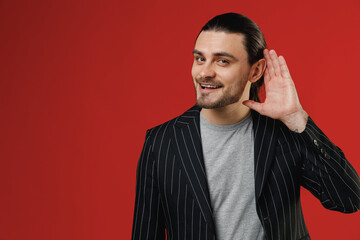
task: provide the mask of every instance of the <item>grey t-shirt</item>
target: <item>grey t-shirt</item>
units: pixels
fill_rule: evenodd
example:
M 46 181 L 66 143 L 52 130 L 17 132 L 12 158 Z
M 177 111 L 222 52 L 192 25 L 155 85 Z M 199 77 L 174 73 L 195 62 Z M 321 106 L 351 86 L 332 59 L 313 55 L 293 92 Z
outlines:
M 254 140 L 252 123 L 252 119 L 250 114 L 241 121 L 231 125 L 213 125 L 200 115 L 200 128 L 205 166 L 216 231 L 217 239 L 222 240 L 261 240 L 265 239 L 263 228 L 256 212 L 255 201 L 254 162 Z

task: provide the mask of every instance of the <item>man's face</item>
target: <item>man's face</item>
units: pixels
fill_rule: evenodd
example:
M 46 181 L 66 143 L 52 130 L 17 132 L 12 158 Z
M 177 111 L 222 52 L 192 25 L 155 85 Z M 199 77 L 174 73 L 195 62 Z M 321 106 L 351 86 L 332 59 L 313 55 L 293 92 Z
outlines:
M 193 52 L 194 58 L 192 69 L 192 74 L 196 95 L 197 105 L 203 108 L 220 108 L 239 101 L 243 93 L 247 82 L 250 69 L 247 58 L 247 53 L 243 44 L 244 38 L 243 34 L 228 33 L 217 31 L 204 31 L 200 33 L 195 44 L 195 48 Z

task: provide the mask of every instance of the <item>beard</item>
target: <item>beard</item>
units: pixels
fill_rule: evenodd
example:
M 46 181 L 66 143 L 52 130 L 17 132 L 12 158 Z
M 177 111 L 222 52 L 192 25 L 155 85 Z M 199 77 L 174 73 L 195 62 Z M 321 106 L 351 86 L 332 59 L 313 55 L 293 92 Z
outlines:
M 199 96 L 196 92 L 196 103 L 199 107 L 207 109 L 211 109 L 224 107 L 231 104 L 238 102 L 241 96 L 242 95 L 236 94 L 233 95 L 229 93 L 231 89 L 228 89 L 228 91 L 224 92 L 223 95 L 214 101 L 208 101 L 210 93 L 200 93 Z
M 195 85 L 196 103 L 197 105 L 202 108 L 209 109 L 221 108 L 239 101 L 241 97 L 246 84 L 246 81 L 241 80 L 234 86 L 230 86 L 224 90 L 220 88 L 216 91 L 222 91 L 221 96 L 217 97 L 215 100 L 211 101 L 211 94 L 215 94 L 213 93 L 206 93 L 198 92 Z M 196 81 L 199 85 L 199 82 L 207 83 L 212 84 L 223 86 L 222 84 L 212 79 L 204 81 L 204 79 L 196 79 Z

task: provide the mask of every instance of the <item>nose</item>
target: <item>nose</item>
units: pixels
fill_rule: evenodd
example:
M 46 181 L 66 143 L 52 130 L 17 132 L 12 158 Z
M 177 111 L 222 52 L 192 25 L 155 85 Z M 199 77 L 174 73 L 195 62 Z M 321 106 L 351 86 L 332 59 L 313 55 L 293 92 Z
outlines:
M 201 78 L 205 79 L 208 78 L 214 78 L 216 75 L 216 73 L 214 69 L 212 68 L 214 67 L 211 63 L 210 61 L 209 63 L 207 63 L 203 65 L 201 70 L 199 74 Z

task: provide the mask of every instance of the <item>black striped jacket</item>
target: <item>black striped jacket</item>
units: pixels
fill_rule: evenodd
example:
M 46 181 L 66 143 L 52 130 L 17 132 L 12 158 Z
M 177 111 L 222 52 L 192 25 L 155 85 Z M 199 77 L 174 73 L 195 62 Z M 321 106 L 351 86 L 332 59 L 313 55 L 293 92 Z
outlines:
M 360 208 L 360 180 L 355 170 L 346 159 L 342 151 L 329 140 L 310 118 L 303 133 L 296 133 L 291 131 L 279 121 L 260 115 L 256 112 L 252 111 L 255 141 L 254 145 L 255 151 L 255 185 L 256 205 L 258 216 L 264 228 L 267 239 L 310 239 L 304 220 L 300 200 L 300 186 L 304 187 L 320 200 L 325 208 L 346 213 L 355 212 Z M 147 131 L 145 142 L 139 161 L 137 169 L 136 195 L 133 224 L 132 240 L 143 239 L 149 240 L 156 239 L 165 239 L 165 233 L 168 240 L 198 240 L 202 239 L 215 240 L 215 230 L 204 164 L 199 125 L 199 118 L 200 108 L 195 105 L 182 115 Z

